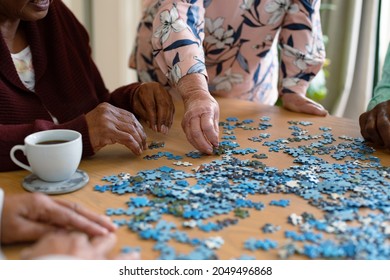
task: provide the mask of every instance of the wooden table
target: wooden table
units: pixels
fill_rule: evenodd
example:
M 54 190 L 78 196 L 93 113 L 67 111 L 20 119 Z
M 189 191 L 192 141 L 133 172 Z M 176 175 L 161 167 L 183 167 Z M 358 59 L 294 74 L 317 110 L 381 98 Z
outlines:
M 95 185 L 101 185 L 103 176 L 116 175 L 122 172 L 128 172 L 133 175 L 141 170 L 157 168 L 164 165 L 192 172 L 192 168 L 219 158 L 221 156 L 211 156 L 198 159 L 187 158 L 185 154 L 195 149 L 187 141 L 180 125 L 183 113 L 181 103 L 176 107 L 175 122 L 168 135 L 163 135 L 147 130 L 148 142 L 155 141 L 165 141 L 165 148 L 154 150 L 147 150 L 143 155 L 136 157 L 122 145 L 112 145 L 101 150 L 94 157 L 82 160 L 80 168 L 88 173 L 91 181 L 82 189 L 73 193 L 57 196 L 57 198 L 62 198 L 80 203 L 100 213 L 105 213 L 107 208 L 125 208 L 130 195 L 119 196 L 111 193 L 101 193 L 93 190 Z M 252 237 L 259 239 L 269 238 L 277 241 L 280 247 L 288 241 L 284 236 L 284 230 L 297 230 L 293 226 L 287 223 L 287 217 L 292 213 L 299 213 L 308 212 L 320 217 L 324 214 L 318 209 L 308 204 L 306 200 L 291 194 L 271 194 L 267 195 L 255 195 L 250 198 L 254 201 L 262 201 L 266 207 L 263 211 L 249 210 L 250 217 L 239 220 L 238 224 L 228 227 L 221 231 L 206 233 L 197 229 L 186 230 L 191 237 L 206 238 L 212 236 L 221 236 L 224 240 L 224 245 L 217 252 L 219 259 L 229 259 L 236 258 L 243 254 L 251 255 L 259 259 L 278 259 L 277 250 L 251 252 L 244 249 L 243 245 L 245 240 Z M 219 99 L 222 121 L 229 117 L 236 117 L 240 120 L 251 119 L 257 124 L 261 116 L 269 116 L 272 127 L 264 131 L 236 129 L 237 141 L 242 148 L 249 147 L 258 149 L 258 153 L 267 153 L 270 158 L 262 160 L 266 165 L 280 168 L 287 168 L 292 165 L 293 158 L 283 153 L 269 153 L 268 148 L 259 143 L 250 142 L 247 138 L 263 132 L 272 134 L 268 140 L 291 137 L 288 121 L 309 121 L 314 123 L 306 128 L 312 134 L 321 134 L 318 127 L 331 127 L 334 136 L 347 135 L 353 137 L 360 137 L 358 123 L 354 121 L 330 116 L 324 117 L 319 117 L 290 112 L 277 107 L 266 106 L 244 101 L 224 99 Z M 117 232 L 118 242 L 112 254 L 118 253 L 123 246 L 138 246 L 142 248 L 141 254 L 143 259 L 157 259 L 160 253 L 153 250 L 154 241 L 140 239 L 137 235 L 125 227 L 120 227 Z M 6 195 L 26 192 L 21 186 L 21 181 L 29 172 L 22 170 L 11 172 L 3 172 L 0 177 L 0 186 L 4 188 Z M 143 160 L 143 156 L 155 154 L 159 151 L 165 151 L 184 156 L 183 161 L 190 161 L 194 166 L 186 167 L 173 165 L 173 161 L 163 158 L 156 160 Z M 4 254 L 11 259 L 18 259 L 20 250 L 29 244 L 3 246 Z M 271 235 L 264 234 L 260 229 L 266 223 L 283 226 L 281 230 Z M 270 200 L 290 199 L 290 207 L 268 207 Z M 383 166 L 388 166 L 390 162 L 390 156 L 378 150 L 374 155 L 380 158 Z M 184 244 L 175 243 L 176 252 L 187 253 L 194 248 Z M 184 220 L 175 217 L 164 215 L 165 220 L 174 221 L 179 227 Z M 328 162 L 334 162 L 333 158 L 327 157 Z M 252 155 L 236 157 L 250 158 Z M 235 217 L 231 214 L 223 217 Z

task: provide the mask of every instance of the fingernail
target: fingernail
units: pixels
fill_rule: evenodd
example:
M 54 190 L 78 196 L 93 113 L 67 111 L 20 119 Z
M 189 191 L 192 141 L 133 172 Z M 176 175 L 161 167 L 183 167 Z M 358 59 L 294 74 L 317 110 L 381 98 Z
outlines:
M 119 228 L 117 224 L 113 222 L 111 224 L 115 230 Z
M 162 125 L 161 128 L 161 132 L 162 130 L 163 134 L 167 134 L 169 130 L 168 129 L 165 125 Z

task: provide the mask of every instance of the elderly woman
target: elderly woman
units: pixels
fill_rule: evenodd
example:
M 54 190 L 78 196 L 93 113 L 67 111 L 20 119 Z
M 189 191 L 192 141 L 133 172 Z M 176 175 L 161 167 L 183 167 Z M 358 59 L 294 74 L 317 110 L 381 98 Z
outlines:
M 62 128 L 76 130 L 83 134 L 83 156 L 90 156 L 107 144 L 120 143 L 129 148 L 134 154 L 139 155 L 146 147 L 146 137 L 143 128 L 134 115 L 146 121 L 153 130 L 166 133 L 172 123 L 174 108 L 170 95 L 158 83 L 133 84 L 121 87 L 111 93 L 106 88 L 98 70 L 91 57 L 88 34 L 71 12 L 60 0 L 0 0 L 0 105 L 0 172 L 17 168 L 10 159 L 9 152 L 12 146 L 23 143 L 23 139 L 29 134 L 41 130 Z
M 144 0 L 146 9 L 139 26 L 135 51 L 130 61 L 130 66 L 137 69 L 140 81 L 156 81 L 175 89 L 182 96 L 186 110 L 182 125 L 190 142 L 197 148 L 206 153 L 211 153 L 214 146 L 218 145 L 218 128 L 219 108 L 213 96 L 218 96 L 244 99 L 265 104 L 274 105 L 279 95 L 285 108 L 293 111 L 323 116 L 328 113 L 325 109 L 305 96 L 310 81 L 321 68 L 325 57 L 319 13 L 320 0 L 303 1 L 295 0 L 267 0 L 263 1 L 245 0 L 228 1 L 224 0 Z M 276 50 L 277 42 L 281 50 L 280 54 L 281 62 L 278 68 L 278 54 Z M 277 85 L 279 71 L 281 84 Z

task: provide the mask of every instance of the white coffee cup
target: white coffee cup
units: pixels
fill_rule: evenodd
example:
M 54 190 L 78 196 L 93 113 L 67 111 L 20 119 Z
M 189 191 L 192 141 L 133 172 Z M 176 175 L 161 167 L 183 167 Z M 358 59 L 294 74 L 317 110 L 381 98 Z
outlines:
M 78 168 L 82 154 L 82 135 L 77 131 L 62 129 L 56 129 L 52 130 L 49 130 L 37 132 L 29 135 L 24 139 L 24 145 L 17 145 L 12 148 L 10 152 L 10 156 L 14 163 L 38 176 L 42 180 L 50 182 L 54 182 L 63 181 L 71 178 Z M 21 150 L 27 158 L 29 165 L 23 163 L 16 159 L 15 154 L 16 150 Z

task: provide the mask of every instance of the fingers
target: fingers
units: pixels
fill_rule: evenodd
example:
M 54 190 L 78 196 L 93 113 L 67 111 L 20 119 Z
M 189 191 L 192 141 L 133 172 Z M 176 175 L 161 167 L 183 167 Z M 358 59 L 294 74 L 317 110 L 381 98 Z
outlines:
M 23 259 L 44 258 L 50 258 L 50 256 L 54 256 L 70 257 L 81 259 L 107 259 L 107 256 L 114 246 L 117 239 L 113 233 L 103 236 L 99 236 L 89 239 L 87 235 L 79 232 L 58 232 L 48 234 L 41 239 L 35 244 L 29 248 L 22 251 L 21 256 Z
M 134 154 L 139 155 L 146 149 L 146 135 L 144 131 L 142 129 L 142 133 L 139 129 L 135 129 L 132 127 L 127 126 L 124 124 L 118 123 L 115 130 L 115 134 L 112 134 L 112 143 L 117 143 L 121 144 L 125 146 L 133 152 Z
M 192 118 L 189 123 L 189 127 L 187 124 L 185 131 L 187 136 L 188 141 L 198 150 L 203 153 L 210 154 L 212 154 L 213 148 L 212 144 L 211 144 L 205 136 L 203 132 L 201 124 L 201 120 L 197 118 Z
M 57 232 L 60 230 L 75 230 L 86 233 L 90 236 L 106 235 L 110 232 L 114 231 L 116 227 L 108 218 L 95 213 L 78 204 L 65 201 L 55 200 L 46 195 L 39 193 L 27 193 L 29 194 L 11 196 L 7 197 L 4 202 L 4 207 L 2 223 L 5 230 L 1 236 L 2 243 L 11 243 L 25 241 L 34 241 L 40 238 L 49 232 Z
M 96 214 L 93 213 L 82 206 L 75 203 L 71 204 L 67 202 L 50 200 L 49 198 L 41 204 L 38 220 L 64 229 L 75 229 L 84 232 L 90 236 L 103 235 L 115 230 L 115 226 L 111 224 L 105 219 Z
M 4 244 L 19 242 L 31 242 L 37 240 L 46 234 L 50 232 L 54 232 L 60 230 L 57 226 L 46 223 L 41 223 L 36 221 L 30 220 L 23 220 L 17 217 L 17 222 L 19 226 L 15 228 L 14 235 L 12 239 L 3 241 Z
M 75 257 L 78 255 L 77 250 L 81 251 L 88 250 L 85 245 L 88 243 L 88 238 L 85 234 L 81 233 L 73 233 L 65 231 L 60 231 L 56 232 L 52 232 L 45 235 L 37 242 L 32 246 L 23 250 L 21 253 L 21 258 L 26 259 L 49 258 L 55 256 L 62 256 Z
M 203 131 L 204 136 L 210 144 L 214 147 L 218 146 L 218 125 L 216 130 L 215 122 L 215 118 L 212 117 L 208 114 L 203 114 L 200 119 L 201 131 Z
M 49 255 L 57 255 L 61 254 L 65 255 L 69 255 L 66 237 L 66 235 L 60 232 L 56 233 L 48 233 L 32 246 L 22 250 L 20 255 L 22 259 L 29 259 L 49 257 Z
M 140 253 L 138 252 L 133 252 L 131 253 L 122 253 L 118 255 L 113 259 L 117 260 L 139 260 L 140 258 Z
M 213 154 L 213 148 L 218 146 L 219 142 L 219 105 L 211 95 L 208 92 L 199 94 L 195 93 L 186 99 L 183 99 L 186 111 L 182 121 L 182 127 L 189 142 L 199 151 L 206 154 Z
M 297 94 L 285 94 L 282 96 L 283 106 L 283 107 L 291 111 L 321 116 L 326 116 L 328 113 L 326 109 L 320 104 L 315 102 L 308 98 L 303 95 Z
M 295 111 L 308 114 L 320 116 L 326 116 L 328 113 L 321 105 L 317 103 L 307 102 L 299 110 L 295 110 Z
M 367 113 L 364 118 L 360 121 L 361 129 L 361 133 L 363 137 L 364 137 L 366 141 L 371 142 L 377 145 L 382 146 L 383 142 L 377 130 L 377 118 L 376 114 L 369 114 Z
M 136 94 L 134 95 L 133 106 L 135 114 L 148 123 L 150 128 L 158 132 L 167 133 L 173 122 L 173 117 L 175 109 L 173 103 L 171 95 L 158 83 L 148 83 L 142 84 Z
M 125 110 L 117 108 L 112 112 L 115 118 L 112 124 L 110 134 L 106 135 L 106 139 L 111 139 L 108 143 L 119 143 L 126 146 L 134 153 L 138 155 L 141 154 L 144 149 L 146 149 L 146 135 L 141 124 L 138 121 L 133 114 Z
M 379 134 L 379 139 L 377 139 L 383 143 L 379 144 L 387 148 L 390 148 L 390 121 L 387 114 L 383 111 L 382 111 L 377 122 L 377 127 Z
M 172 126 L 175 109 L 173 103 L 172 99 L 169 93 L 163 95 L 162 94 L 156 95 L 155 96 L 156 100 L 156 104 L 160 104 L 156 107 L 157 113 L 157 125 L 159 129 L 159 132 L 166 134 L 168 133 L 170 127 Z
M 97 236 L 92 238 L 91 241 L 91 245 L 93 249 L 94 253 L 95 256 L 102 259 L 105 259 L 110 251 L 112 250 L 116 242 L 116 238 L 115 234 L 111 233 L 110 234 L 102 236 Z
M 195 117 L 188 119 L 184 118 L 182 125 L 187 137 L 188 141 L 198 150 L 203 153 L 209 154 L 213 154 L 213 147 L 218 146 L 218 125 L 215 124 L 215 118 L 211 117 L 210 113 L 206 113 L 208 114 L 203 114 L 199 117 Z
M 110 144 L 119 143 L 128 147 L 131 151 L 137 155 L 141 154 L 144 149 L 146 149 L 146 135 L 141 124 L 138 121 L 133 114 L 125 110 L 118 108 L 107 103 L 102 103 L 86 115 L 86 119 L 91 143 L 95 152 L 105 146 Z
M 369 113 L 367 112 L 360 115 L 359 119 L 359 123 L 361 131 L 361 133 L 364 139 L 368 141 L 371 141 L 370 136 L 368 132 L 368 131 L 370 124 L 369 124 L 372 120 L 369 121 Z
M 113 232 L 117 229 L 117 227 L 107 216 L 101 215 L 100 215 L 84 207 L 79 204 L 73 202 L 62 200 L 56 200 L 55 202 L 74 211 L 76 213 L 82 216 L 108 230 L 108 231 Z
M 368 141 L 376 145 L 383 147 L 390 148 L 390 121 L 388 115 L 387 110 L 385 110 L 383 106 L 379 106 L 368 112 L 365 113 L 360 116 L 359 121 L 362 136 Z

